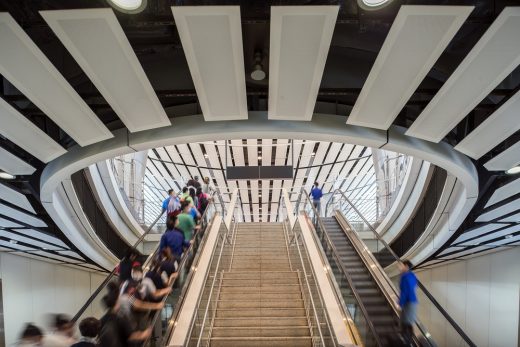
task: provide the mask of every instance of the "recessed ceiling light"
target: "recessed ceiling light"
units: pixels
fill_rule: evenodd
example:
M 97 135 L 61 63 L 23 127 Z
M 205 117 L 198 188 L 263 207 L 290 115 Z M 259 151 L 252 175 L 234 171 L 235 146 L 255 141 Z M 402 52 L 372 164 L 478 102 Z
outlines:
M 13 244 L 17 244 L 19 242 L 16 240 L 11 239 L 11 240 L 8 241 Z
M 513 167 L 506 171 L 506 175 L 507 174 L 511 175 L 520 173 L 520 165 Z
M 511 234 L 507 235 L 504 237 L 507 239 L 513 238 L 513 235 Z
M 358 6 L 366 10 L 377 10 L 387 5 L 392 1 L 390 0 L 358 0 Z
M 207 158 L 210 156 L 208 154 L 204 154 L 204 157 Z
M 7 180 L 11 180 L 16 178 L 16 176 L 10 174 L 5 172 L 0 172 L 0 178 L 3 179 Z
M 119 11 L 130 14 L 134 14 L 143 11 L 147 4 L 147 0 L 109 0 L 109 2 L 113 7 Z
M 263 158 L 260 156 L 258 156 L 258 160 L 261 160 Z
M 316 153 L 314 151 L 313 153 L 312 151 L 311 156 L 314 157 Z

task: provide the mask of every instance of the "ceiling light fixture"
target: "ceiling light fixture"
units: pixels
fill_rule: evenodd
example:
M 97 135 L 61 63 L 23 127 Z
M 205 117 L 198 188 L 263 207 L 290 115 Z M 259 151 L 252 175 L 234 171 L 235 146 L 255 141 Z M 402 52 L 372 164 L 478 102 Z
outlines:
M 366 10 L 377 10 L 382 8 L 386 6 L 390 3 L 391 3 L 391 0 L 358 0 L 358 6 Z
M 520 173 L 520 165 L 516 165 L 518 166 L 515 166 L 511 168 L 506 171 L 506 174 L 511 175 L 517 174 Z
M 266 74 L 263 70 L 262 59 L 262 54 L 260 51 L 256 51 L 254 56 L 255 58 L 253 69 L 251 73 L 251 78 L 256 81 L 260 81 L 265 79 L 266 78 Z
M 258 156 L 258 160 L 261 160 L 263 158 L 260 156 Z
M 17 177 L 6 172 L 0 171 L 0 179 L 11 180 L 16 178 Z
M 204 154 L 204 158 L 208 158 L 210 156 L 208 154 Z
M 314 151 L 313 153 L 312 151 L 311 156 L 314 157 L 316 153 Z
M 135 14 L 140 12 L 143 11 L 147 4 L 147 0 L 108 0 L 111 6 L 118 10 L 118 11 L 123 12 L 129 14 Z

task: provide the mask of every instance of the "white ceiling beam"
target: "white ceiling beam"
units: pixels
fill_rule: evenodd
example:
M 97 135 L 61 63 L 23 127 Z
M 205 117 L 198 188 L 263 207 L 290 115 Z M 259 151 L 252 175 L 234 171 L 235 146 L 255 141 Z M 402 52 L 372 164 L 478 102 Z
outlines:
M 8 13 L 0 13 L 0 41 L 2 45 L 0 52 L 0 73 L 80 145 L 84 146 L 114 137 L 104 125 L 82 99 L 24 31 Z
M 36 215 L 36 213 L 29 201 L 25 195 L 5 185 L 0 183 L 0 199 L 4 200 L 26 210 Z
M 61 10 L 53 11 L 40 11 L 41 15 L 66 48 L 129 130 L 134 132 L 172 125 L 159 100 L 112 9 L 106 7 L 98 9 Z
M 515 166 L 520 165 L 520 141 L 519 141 L 491 159 L 484 164 L 485 168 L 490 171 L 504 171 L 509 169 Z
M 242 36 L 240 6 L 173 6 L 172 10 L 175 20 L 176 27 L 181 41 L 205 120 L 210 121 L 248 119 Z
M 507 76 L 520 64 L 520 7 L 506 7 L 496 19 L 454 72 L 407 131 L 406 135 L 412 136 L 438 143 Z
M 484 207 L 485 208 L 510 197 L 516 194 L 520 194 L 520 177 L 514 180 L 495 190 L 490 198 Z
M 0 125 L 1 123 L 0 134 L 43 162 L 47 163 L 52 160 L 67 152 L 66 150 L 30 121 L 0 97 Z
M 36 170 L 35 168 L 21 159 L 5 149 L 0 147 L 0 170 L 8 173 L 14 175 L 29 175 L 33 174 Z
M 455 147 L 455 149 L 469 156 L 474 159 L 478 159 L 498 145 L 505 139 L 512 135 L 520 129 L 520 124 L 518 112 L 520 108 L 520 91 L 509 99 L 498 109 L 475 129 L 460 142 Z
M 271 6 L 270 38 L 268 119 L 276 119 L 310 121 L 312 117 L 337 17 L 339 6 Z
M 405 6 L 400 7 L 399 13 L 394 21 L 365 83 L 347 120 L 347 124 L 387 130 L 437 60 L 460 28 L 474 7 L 470 6 Z

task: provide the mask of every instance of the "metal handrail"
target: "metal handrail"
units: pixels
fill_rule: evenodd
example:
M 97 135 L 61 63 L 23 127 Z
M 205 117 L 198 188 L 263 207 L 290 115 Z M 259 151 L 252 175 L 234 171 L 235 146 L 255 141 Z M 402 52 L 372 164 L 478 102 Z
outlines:
M 79 319 L 89 306 L 104 288 L 105 288 L 115 275 L 118 267 L 114 267 L 114 269 L 110 273 L 105 279 L 92 294 L 85 303 L 79 310 L 71 320 L 75 323 Z M 156 218 L 153 222 L 134 244 L 131 249 L 132 251 L 136 251 L 138 246 L 150 232 L 155 225 L 163 215 L 165 211 L 163 210 Z
M 337 261 L 337 264 L 345 276 L 355 298 L 368 325 L 369 329 L 373 336 L 378 346 L 383 346 L 382 342 L 377 334 L 374 326 L 372 321 L 368 317 L 368 313 L 359 295 L 355 289 L 352 278 L 345 268 L 343 263 L 337 257 L 338 252 L 336 248 L 330 239 L 327 233 L 324 233 L 328 244 L 333 250 L 333 254 Z M 323 222 L 312 202 L 303 187 L 300 196 L 304 195 L 306 199 L 309 203 L 316 217 L 317 222 L 321 225 L 322 230 L 326 230 L 324 226 Z
M 455 321 L 451 317 L 438 302 L 422 283 L 417 279 L 418 286 L 424 293 L 433 304 L 441 313 L 444 317 L 452 326 L 459 334 L 469 346 L 476 347 L 476 346 Z M 392 256 L 396 261 L 401 262 L 401 258 L 397 255 L 384 239 L 383 240 L 379 234 L 354 205 L 342 191 L 337 188 L 333 193 L 327 205 L 327 210 L 329 205 L 329 204 L 335 194 L 339 193 L 342 197 L 353 209 L 356 213 L 363 221 L 367 225 L 378 241 L 382 243 L 388 250 Z
M 213 197 L 216 193 L 220 197 L 217 191 L 216 191 L 210 196 L 211 200 L 203 214 L 202 214 L 200 219 L 203 224 L 209 212 L 212 205 L 216 207 L 216 203 L 213 199 Z M 192 243 L 181 260 L 178 269 L 182 269 L 185 265 L 189 255 L 193 250 L 195 246 L 195 243 Z M 156 325 L 157 321 L 160 316 L 161 308 L 155 312 L 151 321 L 150 326 L 153 327 Z M 180 311 L 176 309 L 176 313 L 173 314 L 170 320 L 176 320 L 177 317 Z M 173 288 L 178 278 L 179 277 L 175 277 L 171 283 L 169 288 Z M 153 336 L 149 336 L 143 343 L 143 347 L 149 342 L 152 337 Z M 163 305 L 169 296 L 169 294 L 163 297 L 161 301 Z M 206 228 L 213 224 L 213 220 L 207 222 Z M 200 247 L 205 243 L 201 242 Z M 207 231 L 203 233 L 207 236 Z M 200 234 L 200 230 L 197 234 Z M 178 304 L 177 307 L 181 307 Z

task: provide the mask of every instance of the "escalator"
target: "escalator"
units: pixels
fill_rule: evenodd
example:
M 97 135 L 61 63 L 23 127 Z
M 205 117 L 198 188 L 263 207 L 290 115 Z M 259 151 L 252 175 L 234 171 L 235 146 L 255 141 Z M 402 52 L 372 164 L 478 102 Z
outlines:
M 343 192 L 337 190 L 332 194 L 339 194 L 340 199 L 335 202 L 343 208 L 329 211 L 327 203 L 328 217 L 321 217 L 306 193 L 303 189 L 296 208 L 305 214 L 309 224 L 313 226 L 316 235 L 328 260 L 349 311 L 361 334 L 364 346 L 399 346 L 403 341 L 400 333 L 399 320 L 398 292 L 381 263 L 381 256 L 385 256 L 385 264 L 400 261 L 400 259 Z M 412 345 L 437 347 L 448 346 L 476 346 L 421 282 L 417 281 L 417 295 L 420 301 L 418 318 L 421 316 L 421 310 L 429 315 L 435 315 L 437 320 L 432 327 L 425 327 L 419 319 L 415 322 Z M 451 341 L 449 345 L 437 344 L 437 341 L 445 341 L 445 335 L 439 333 L 438 324 L 442 324 L 450 336 Z M 297 207 L 302 203 L 303 207 Z M 299 201 L 303 197 L 304 201 Z
M 385 345 L 390 345 L 394 337 L 399 334 L 399 317 L 390 305 L 387 299 L 376 282 L 367 266 L 364 262 L 338 222 L 335 217 L 322 218 L 322 220 L 325 230 L 330 240 L 334 245 L 337 251 L 337 254 L 353 282 L 354 288 L 360 297 L 361 303 L 365 308 L 369 319 L 372 323 L 380 341 Z

